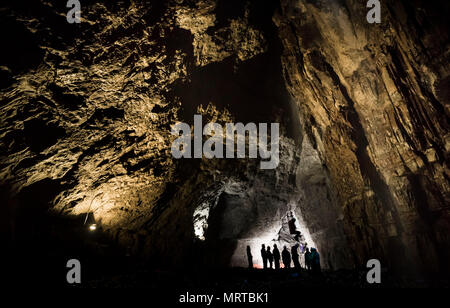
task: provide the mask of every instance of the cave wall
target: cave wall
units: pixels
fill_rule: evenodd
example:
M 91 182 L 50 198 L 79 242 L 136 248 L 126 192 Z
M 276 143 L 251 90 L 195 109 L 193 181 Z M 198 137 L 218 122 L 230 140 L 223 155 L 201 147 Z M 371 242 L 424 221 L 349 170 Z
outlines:
M 228 265 L 235 248 L 234 238 L 226 241 L 224 250 L 199 243 L 195 233 L 195 211 L 206 194 L 208 205 L 215 200 L 222 184 L 232 178 L 240 183 L 250 181 L 238 171 L 252 169 L 248 176 L 254 177 L 257 162 L 240 161 L 174 160 L 170 152 L 171 141 L 170 127 L 178 121 L 192 122 L 194 112 L 204 114 L 205 121 L 228 122 L 286 122 L 287 93 L 281 71 L 280 53 L 281 47 L 276 28 L 271 20 L 277 1 L 262 5 L 256 1 L 208 1 L 121 1 L 114 3 L 91 1 L 83 4 L 81 24 L 68 24 L 65 17 L 67 8 L 58 1 L 35 2 L 15 1 L 0 11 L 10 33 L 5 36 L 5 45 L 12 46 L 2 63 L 2 84 L 1 93 L 2 111 L 0 134 L 2 203 L 6 205 L 4 219 L 5 238 L 15 242 L 18 237 L 26 239 L 22 247 L 66 233 L 65 242 L 79 241 L 78 233 L 85 227 L 85 217 L 96 224 L 109 240 L 108 245 L 116 245 L 133 254 L 152 259 L 157 266 L 183 266 L 185 260 L 203 261 L 197 255 L 201 249 L 208 264 Z M 46 216 L 72 219 L 74 223 L 53 225 Z M 273 186 L 273 174 L 266 177 Z M 223 237 L 216 234 L 211 240 Z
M 410 271 L 448 271 L 449 245 L 447 233 L 449 222 L 448 152 L 450 147 L 448 129 L 449 102 L 448 89 L 449 83 L 448 24 L 444 12 L 448 12 L 448 4 L 422 1 L 382 1 L 382 21 L 379 25 L 366 23 L 367 10 L 364 1 L 340 1 L 281 1 L 282 11 L 274 17 L 284 48 L 282 59 L 286 84 L 296 104 L 302 126 L 329 172 L 332 189 L 338 200 L 335 204 L 343 214 L 341 221 L 355 264 L 362 264 L 371 257 L 379 258 L 385 264 Z M 321 220 L 320 215 L 311 220 Z

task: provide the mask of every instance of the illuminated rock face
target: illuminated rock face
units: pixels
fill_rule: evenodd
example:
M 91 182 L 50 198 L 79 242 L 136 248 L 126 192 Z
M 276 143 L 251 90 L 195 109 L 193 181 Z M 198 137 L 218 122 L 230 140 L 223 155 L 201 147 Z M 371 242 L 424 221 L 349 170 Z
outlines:
M 329 171 L 330 179 L 342 216 L 340 220 L 357 264 L 361 264 L 369 258 L 376 257 L 397 268 L 406 267 L 415 270 L 448 270 L 449 244 L 447 233 L 449 226 L 449 202 L 448 159 L 449 144 L 448 121 L 449 87 L 448 34 L 441 12 L 448 11 L 448 4 L 440 6 L 422 1 L 393 1 L 383 7 L 381 25 L 371 25 L 365 22 L 365 11 L 359 1 L 282 1 L 282 12 L 274 17 L 285 49 L 282 58 L 287 86 L 296 104 L 303 128 Z
M 0 172 L 2 207 L 0 215 L 5 238 L 25 238 L 36 242 L 50 235 L 48 213 L 60 219 L 85 216 L 88 211 L 111 241 L 136 255 L 152 258 L 159 266 L 181 265 L 194 260 L 203 264 L 246 266 L 245 246 L 250 245 L 256 262 L 260 245 L 279 239 L 284 217 L 292 209 L 305 240 L 319 249 L 324 267 L 335 268 L 361 266 L 370 258 L 379 258 L 383 264 L 410 270 L 444 270 L 449 258 L 449 196 L 447 159 L 450 143 L 448 132 L 448 31 L 438 14 L 445 9 L 422 1 L 396 1 L 383 8 L 381 25 L 367 24 L 365 3 L 356 0 L 334 1 L 242 1 L 177 1 L 89 4 L 82 6 L 82 24 L 68 24 L 65 18 L 66 8 L 56 1 L 22 5 L 18 1 L 0 14 L 9 31 L 4 46 L 12 46 L 1 64 Z M 257 160 L 174 160 L 170 154 L 170 127 L 178 121 L 190 123 L 195 112 L 214 122 L 282 122 L 281 163 L 276 170 L 259 170 Z M 85 226 L 57 226 L 68 235 Z

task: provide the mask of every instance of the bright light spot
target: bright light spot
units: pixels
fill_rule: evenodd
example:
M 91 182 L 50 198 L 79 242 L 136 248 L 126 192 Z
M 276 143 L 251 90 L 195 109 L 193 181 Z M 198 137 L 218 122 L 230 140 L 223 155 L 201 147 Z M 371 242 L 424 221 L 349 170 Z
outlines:
M 202 203 L 199 207 L 195 209 L 194 214 L 194 230 L 195 236 L 199 239 L 203 241 L 205 240 L 205 232 L 208 226 L 207 219 L 208 221 L 209 213 L 209 208 L 207 203 Z
M 92 224 L 89 226 L 89 230 L 91 231 L 95 231 L 97 227 L 96 224 Z
M 208 226 L 208 219 L 210 214 L 210 210 L 216 206 L 219 200 L 219 198 L 224 189 L 222 185 L 210 191 L 201 196 L 200 202 L 194 211 L 193 218 L 193 224 L 195 236 L 199 239 L 203 241 L 205 240 L 205 234 L 207 230 Z

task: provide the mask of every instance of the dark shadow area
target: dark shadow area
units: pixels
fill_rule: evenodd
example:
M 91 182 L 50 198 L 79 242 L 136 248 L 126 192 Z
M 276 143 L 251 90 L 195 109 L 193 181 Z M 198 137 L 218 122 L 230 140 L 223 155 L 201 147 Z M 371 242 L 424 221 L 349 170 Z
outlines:
M 5 11 L 0 11 L 0 23 L 2 47 L 2 57 L 0 57 L 0 66 L 8 67 L 9 72 L 2 70 L 0 82 L 0 87 L 3 88 L 9 86 L 12 80 L 12 75 L 17 75 L 37 66 L 42 61 L 43 53 L 39 47 L 39 42 L 36 36 L 34 35 L 20 23 L 16 21 L 13 17 L 7 15 Z
M 277 30 L 272 21 L 273 14 L 278 5 L 278 1 L 268 1 L 263 3 L 259 1 L 251 1 L 247 3 L 242 1 L 219 1 L 215 10 L 217 17 L 215 26 L 207 30 L 211 33 L 220 28 L 229 24 L 232 19 L 242 18 L 247 8 L 249 13 L 248 20 L 251 25 L 263 33 L 267 48 L 265 52 L 243 62 L 239 62 L 236 56 L 231 56 L 218 63 L 211 63 L 203 67 L 193 67 L 189 80 L 177 80 L 173 85 L 173 89 L 168 95 L 168 99 L 172 101 L 179 97 L 182 107 L 180 114 L 181 118 L 188 123 L 193 123 L 193 116 L 200 105 L 206 106 L 211 102 L 220 110 L 228 109 L 235 117 L 237 122 L 267 122 L 282 121 L 290 138 L 296 130 L 293 125 L 298 124 L 293 120 L 294 115 L 289 104 L 290 96 L 285 87 L 281 64 L 282 45 L 279 40 Z
M 266 122 L 274 120 L 273 113 L 279 113 L 281 109 L 286 109 L 288 98 L 279 69 L 280 68 L 279 59 L 275 60 L 268 54 L 262 54 L 241 64 L 238 71 L 234 71 L 235 58 L 230 57 L 219 63 L 213 63 L 201 68 L 197 68 L 192 74 L 191 82 L 187 84 L 177 83 L 174 87 L 174 95 L 182 99 L 182 118 L 191 123 L 198 106 L 202 105 L 206 107 L 211 101 L 220 110 L 228 109 L 232 114 L 236 115 L 237 121 L 250 122 Z
M 47 123 L 40 119 L 35 118 L 24 122 L 24 130 L 23 130 L 26 143 L 29 144 L 31 150 L 38 153 L 47 148 L 53 145 L 61 138 L 65 136 L 65 129 L 61 128 L 56 125 L 51 123 Z

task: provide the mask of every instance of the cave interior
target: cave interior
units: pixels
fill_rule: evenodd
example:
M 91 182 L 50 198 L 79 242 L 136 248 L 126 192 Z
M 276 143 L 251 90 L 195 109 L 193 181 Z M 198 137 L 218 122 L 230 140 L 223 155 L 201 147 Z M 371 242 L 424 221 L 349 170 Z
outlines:
M 63 283 L 68 258 L 79 258 L 94 282 L 105 276 L 134 270 L 140 273 L 247 267 L 246 246 L 251 248 L 255 268 L 261 268 L 260 244 L 282 247 L 298 244 L 318 249 L 324 271 L 365 269 L 368 259 L 377 259 L 392 275 L 424 278 L 446 277 L 450 274 L 449 113 L 449 24 L 445 12 L 450 13 L 448 0 L 437 3 L 420 0 L 383 1 L 381 24 L 368 24 L 365 1 L 259 0 L 82 1 L 82 23 L 69 24 L 66 19 L 67 8 L 57 0 L 27 2 L 6 0 L 0 9 L 3 52 L 0 62 L 0 201 L 1 238 L 13 281 L 35 281 L 44 276 L 51 283 Z M 258 159 L 174 159 L 171 154 L 171 127 L 178 122 L 193 123 L 194 114 L 201 114 L 206 121 L 221 123 L 280 123 L 279 164 L 274 170 L 260 170 Z M 36 273 L 29 277 L 30 266 Z

